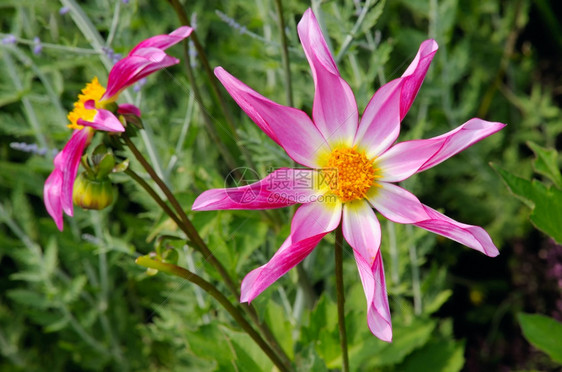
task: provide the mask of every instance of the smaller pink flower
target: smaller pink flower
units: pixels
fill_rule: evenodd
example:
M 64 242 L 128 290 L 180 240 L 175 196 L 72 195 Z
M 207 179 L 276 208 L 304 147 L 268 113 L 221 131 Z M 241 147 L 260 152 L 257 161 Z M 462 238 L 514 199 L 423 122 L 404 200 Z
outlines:
M 80 163 L 81 156 L 93 137 L 95 130 L 110 132 L 123 132 L 125 128 L 118 117 L 119 114 L 132 114 L 140 116 L 140 110 L 132 104 L 123 104 L 117 105 L 115 102 L 122 91 L 144 77 L 158 70 L 177 64 L 179 60 L 166 54 L 164 50 L 188 37 L 192 31 L 191 27 L 183 26 L 169 34 L 155 36 L 141 42 L 124 58 L 116 63 L 109 73 L 107 89 L 100 85 L 97 78 L 88 83 L 74 104 L 74 109 L 69 113 L 68 118 L 70 122 L 69 127 L 74 130 L 70 139 L 54 160 L 54 170 L 47 179 L 44 186 L 44 201 L 47 210 L 55 222 L 59 230 L 63 230 L 63 212 L 73 217 L 73 205 L 72 200 L 74 184 Z

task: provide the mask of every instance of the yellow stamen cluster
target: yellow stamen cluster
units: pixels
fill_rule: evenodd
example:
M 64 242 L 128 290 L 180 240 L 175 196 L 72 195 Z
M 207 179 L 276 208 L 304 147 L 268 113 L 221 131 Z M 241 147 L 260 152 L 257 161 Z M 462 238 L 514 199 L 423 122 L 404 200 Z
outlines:
M 364 151 L 360 152 L 354 147 L 352 148 L 337 148 L 331 152 L 323 170 L 325 180 L 332 192 L 340 198 L 342 202 L 346 202 L 364 198 L 368 190 L 373 186 L 375 178 L 377 178 L 377 170 L 374 166 L 374 159 L 369 161 Z
M 84 127 L 76 122 L 80 119 L 88 121 L 93 121 L 96 111 L 92 109 L 88 109 L 84 107 L 84 103 L 90 100 L 99 101 L 105 92 L 105 88 L 101 85 L 95 76 L 92 81 L 86 85 L 84 89 L 82 89 L 82 94 L 78 95 L 78 100 L 74 104 L 74 109 L 69 113 L 67 117 L 70 122 L 71 123 L 67 126 L 72 129 L 81 129 Z

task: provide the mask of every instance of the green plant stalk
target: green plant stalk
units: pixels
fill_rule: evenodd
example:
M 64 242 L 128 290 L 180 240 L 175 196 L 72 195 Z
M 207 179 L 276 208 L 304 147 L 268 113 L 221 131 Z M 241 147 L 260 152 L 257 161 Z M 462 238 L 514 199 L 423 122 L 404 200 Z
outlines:
M 193 244 L 194 248 L 198 250 L 204 257 L 207 260 L 218 270 L 220 275 L 224 279 L 227 286 L 234 294 L 238 294 L 236 287 L 223 265 L 219 262 L 206 245 L 189 219 L 183 210 L 181 206 L 173 194 L 167 186 L 157 174 L 151 166 L 146 160 L 127 135 L 123 133 L 122 137 L 134 156 L 148 173 L 165 195 L 168 200 L 179 217 L 180 221 L 180 227 L 186 234 Z
M 146 181 L 135 172 L 128 167 L 124 172 L 140 185 L 144 189 L 149 193 L 149 194 L 157 203 L 170 218 L 172 218 L 178 227 L 183 230 L 183 225 L 181 221 L 177 216 Z
M 183 210 L 174 195 L 162 180 L 158 176 L 139 151 L 129 137 L 122 135 L 123 139 L 135 157 L 151 177 L 166 196 L 179 216 L 179 218 L 145 181 L 131 171 L 134 179 L 147 191 L 185 234 L 194 248 L 203 255 L 204 259 L 210 262 L 224 280 L 227 287 L 236 298 L 240 298 L 240 294 L 234 282 L 224 267 L 207 246 Z M 277 341 L 266 324 L 260 321 L 257 313 L 251 304 L 242 305 L 242 307 L 264 334 L 272 346 L 288 367 L 292 363 Z
M 371 0 L 366 0 L 365 4 L 364 4 L 360 14 L 359 15 L 357 20 L 352 29 L 346 36 L 342 45 L 335 58 L 336 63 L 340 62 L 342 58 L 350 46 L 360 28 L 364 21 L 368 11 L 371 6 Z
M 341 226 L 336 229 L 335 246 L 335 265 L 336 287 L 337 299 L 338 321 L 338 326 L 340 337 L 340 344 L 342 352 L 342 372 L 349 372 L 349 361 L 347 345 L 347 339 L 345 321 L 345 311 L 344 306 L 345 302 L 345 298 L 343 280 L 343 235 Z
M 162 180 L 158 176 L 154 170 L 139 151 L 131 140 L 124 133 L 122 137 L 129 148 L 135 157 L 163 192 L 172 205 L 179 217 L 175 214 L 144 180 L 137 175 L 133 178 L 150 194 L 186 235 L 194 248 L 202 254 L 205 260 L 209 261 L 222 277 L 227 287 L 236 298 L 240 297 L 237 287 L 223 265 L 217 259 L 210 250 L 202 239 L 173 194 Z M 290 360 L 278 343 L 267 325 L 259 320 L 259 317 L 255 309 L 250 304 L 242 305 L 242 307 L 265 335 L 268 341 L 280 356 L 287 366 L 291 364 Z
M 422 301 L 420 281 L 420 275 L 418 263 L 417 250 L 415 243 L 411 243 L 409 249 L 409 253 L 411 265 L 412 285 L 414 304 L 414 313 L 417 315 L 421 315 L 422 311 Z M 413 236 L 413 230 L 409 224 L 406 228 L 407 228 L 408 235 Z
M 222 94 L 216 78 L 211 68 L 204 49 L 199 41 L 195 30 L 193 30 L 189 38 L 197 51 L 197 55 L 200 60 L 213 92 L 217 100 L 222 111 L 232 136 L 248 165 L 253 169 L 257 169 L 252 159 L 245 146 L 241 144 L 234 124 L 234 120 L 226 104 L 226 102 Z M 167 0 L 171 5 L 176 13 L 181 24 L 189 26 L 190 24 L 187 14 L 185 10 L 178 0 Z M 189 55 L 186 48 L 185 53 L 185 59 L 189 65 Z M 191 85 L 194 86 L 194 80 Z M 204 111 L 203 106 L 201 111 Z
M 281 53 L 284 74 L 286 97 L 287 105 L 293 107 L 292 81 L 291 77 L 290 62 L 288 48 L 287 38 L 285 32 L 285 23 L 284 19 L 283 12 L 282 0 L 275 0 L 275 4 L 277 13 L 277 20 L 279 28 L 280 35 L 282 48 Z
M 245 331 L 258 345 L 281 371 L 290 371 L 271 348 L 246 320 L 238 308 L 233 305 L 216 287 L 194 273 L 178 266 L 169 264 L 151 259 L 149 256 L 141 256 L 136 259 L 136 263 L 142 266 L 158 270 L 181 278 L 187 280 L 196 285 L 208 293 L 219 302 Z

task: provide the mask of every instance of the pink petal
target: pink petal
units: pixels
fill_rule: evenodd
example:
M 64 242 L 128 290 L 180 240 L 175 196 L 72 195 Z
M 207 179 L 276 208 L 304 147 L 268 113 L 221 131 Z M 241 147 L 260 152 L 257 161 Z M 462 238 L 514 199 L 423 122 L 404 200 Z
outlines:
M 63 211 L 69 216 L 73 216 L 73 202 L 72 204 L 73 187 L 76 177 L 78 169 L 80 164 L 80 160 L 85 148 L 90 142 L 94 132 L 91 128 L 86 127 L 83 129 L 74 131 L 71 137 L 59 155 L 60 155 L 60 166 L 59 168 L 62 174 L 61 195 L 61 203 Z
M 456 221 L 448 217 L 425 205 L 423 206 L 429 218 L 426 220 L 414 223 L 414 225 L 456 241 L 466 246 L 479 251 L 490 257 L 494 257 L 500 254 L 489 235 L 483 228 L 476 226 L 464 224 Z
M 396 185 L 384 182 L 379 182 L 377 186 L 371 188 L 367 194 L 367 199 L 374 208 L 378 211 L 386 218 L 394 222 L 408 224 L 426 220 L 429 218 L 423 206 L 416 196 L 404 189 Z
M 343 210 L 342 229 L 345 239 L 354 250 L 363 257 L 366 262 L 371 266 L 375 259 L 379 250 L 381 239 L 381 230 L 379 222 L 372 208 L 368 202 L 364 200 L 359 200 L 351 202 L 344 203 Z
M 430 168 L 438 164 L 475 143 L 500 130 L 506 125 L 495 122 L 490 122 L 475 118 L 470 120 L 457 128 L 443 135 L 429 139 L 408 141 L 399 143 L 394 146 L 381 155 L 377 160 L 377 165 L 381 170 L 380 176 L 379 180 L 387 182 L 399 182 L 409 177 L 414 174 Z
M 256 209 L 268 209 L 284 207 L 299 203 L 309 203 L 317 200 L 324 193 L 317 188 L 317 171 L 306 169 L 299 169 L 279 168 L 260 181 L 252 184 L 233 188 L 208 190 L 199 195 L 192 206 L 192 210 L 201 211 L 209 210 Z
M 125 103 L 123 104 L 119 104 L 117 113 L 122 114 L 130 114 L 141 117 L 141 113 L 140 109 L 136 106 L 132 104 Z
M 315 94 L 313 108 L 313 116 L 314 122 L 326 140 L 330 144 L 351 146 L 357 129 L 358 113 L 356 102 L 350 86 L 341 77 L 323 36 L 317 21 L 311 9 L 307 9 L 298 25 L 298 33 L 304 50 L 310 65 L 315 85 Z
M 96 109 L 97 113 L 96 114 L 91 122 L 80 118 L 77 121 L 78 124 L 88 127 L 90 127 L 96 130 L 111 132 L 124 132 L 124 128 L 123 125 L 115 115 L 111 112 L 107 110 L 103 109 Z M 89 107 L 89 102 L 94 102 L 91 100 L 85 103 L 85 108 L 87 103 Z
M 241 302 L 250 302 L 279 278 L 305 258 L 325 235 L 336 228 L 340 224 L 342 206 L 340 202 L 330 203 L 316 202 L 302 205 L 296 212 L 293 218 L 290 235 L 268 263 L 250 272 L 244 279 L 241 286 Z
M 61 194 L 63 175 L 59 169 L 55 167 L 55 168 L 47 179 L 44 185 L 44 202 L 47 210 L 50 216 L 52 217 L 56 224 L 57 228 L 61 231 L 63 230 L 63 213 L 61 201 Z
M 135 51 L 134 55 L 128 56 L 120 60 L 114 65 L 109 74 L 108 81 L 108 85 L 106 91 L 100 100 L 104 101 L 111 101 L 115 100 L 120 92 L 144 77 L 156 71 L 175 64 L 179 63 L 178 59 L 169 56 L 161 50 L 156 48 L 143 48 Z
M 379 155 L 390 147 L 396 140 L 400 131 L 400 108 L 401 90 L 404 78 L 398 78 L 382 86 L 371 99 L 362 116 L 354 142 L 354 144 L 358 144 L 361 148 L 366 150 L 367 157 L 372 158 Z
M 215 68 L 215 74 L 233 98 L 246 113 L 267 135 L 281 146 L 294 161 L 309 167 L 318 168 L 320 154 L 331 151 L 325 140 L 306 113 L 300 110 L 278 104 L 262 96 L 231 75 L 221 67 Z
M 373 263 L 370 265 L 361 254 L 354 249 L 354 254 L 367 301 L 367 318 L 369 328 L 374 335 L 383 341 L 392 342 L 392 332 L 391 319 L 387 293 L 381 252 L 379 251 Z
M 170 33 L 171 34 L 160 35 L 154 36 L 145 40 L 141 42 L 130 51 L 128 55 L 134 55 L 138 49 L 151 47 L 152 48 L 156 48 L 164 50 L 171 46 L 176 44 L 189 36 L 192 32 L 192 28 L 187 26 L 182 26 Z
M 400 106 L 400 120 L 402 120 L 411 106 L 415 98 L 424 79 L 430 64 L 438 48 L 438 45 L 435 40 L 430 39 L 423 42 L 420 47 L 416 56 L 402 76 L 403 82 Z

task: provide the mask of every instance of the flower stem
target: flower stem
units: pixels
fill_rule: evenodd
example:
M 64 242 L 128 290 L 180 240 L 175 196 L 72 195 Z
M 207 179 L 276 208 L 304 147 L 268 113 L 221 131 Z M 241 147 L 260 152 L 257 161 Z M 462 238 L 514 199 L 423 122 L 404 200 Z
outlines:
M 277 13 L 277 18 L 281 40 L 282 50 L 282 55 L 281 53 L 283 67 L 284 71 L 285 85 L 287 105 L 293 107 L 292 85 L 290 65 L 288 49 L 287 38 L 285 32 L 285 23 L 284 19 L 283 12 L 282 0 L 275 0 L 275 4 Z
M 199 41 L 195 30 L 193 30 L 189 38 L 192 42 L 197 52 L 197 55 L 207 76 L 214 94 L 223 113 L 231 135 L 247 163 L 253 169 L 257 169 L 246 147 L 241 144 L 234 124 L 234 120 L 227 106 L 215 76 L 211 68 L 204 49 Z M 190 24 L 186 11 L 178 0 L 167 0 L 174 9 L 179 19 L 181 24 L 189 26 Z M 193 75 L 190 62 L 189 54 L 186 47 L 185 52 L 186 54 L 185 59 L 186 67 L 188 70 L 188 75 Z M 202 101 L 196 97 L 196 99 L 200 105 L 205 119 L 205 110 L 202 106 Z M 195 94 L 195 82 L 190 76 L 190 81 Z M 184 40 L 184 45 L 188 45 L 186 40 Z M 237 167 L 233 167 L 227 163 L 234 170 Z
M 128 168 L 124 171 L 128 175 L 135 181 L 144 189 L 149 193 L 149 194 L 169 217 L 172 218 L 178 227 L 182 228 L 182 222 L 166 203 L 165 203 L 151 186 L 135 172 L 132 169 Z
M 237 286 L 224 267 L 213 254 L 207 246 L 181 207 L 181 206 L 166 184 L 162 181 L 131 140 L 126 134 L 122 134 L 123 139 L 135 157 L 160 188 L 174 208 L 175 212 L 170 209 L 170 208 L 144 180 L 133 172 L 129 173 L 153 198 L 174 221 L 177 225 L 186 235 L 190 242 L 192 247 L 202 254 L 205 260 L 210 262 L 223 279 L 228 289 L 236 298 L 240 297 Z M 241 306 L 243 309 L 264 334 L 266 338 L 273 348 L 278 354 L 288 368 L 291 364 L 287 355 L 280 346 L 270 330 L 266 323 L 260 321 L 257 312 L 250 304 Z
M 148 256 L 141 256 L 136 259 L 136 263 L 144 267 L 155 269 L 187 280 L 198 286 L 208 293 L 220 303 L 229 313 L 234 319 L 258 345 L 281 371 L 287 371 L 289 370 L 283 363 L 271 348 L 246 320 L 238 308 L 233 305 L 215 286 L 201 277 L 190 271 L 175 265 L 169 264 L 153 259 Z
M 337 302 L 339 334 L 340 334 L 340 343 L 342 351 L 342 372 L 349 372 L 349 362 L 347 346 L 347 339 L 345 321 L 344 305 L 345 301 L 343 279 L 343 235 L 341 227 L 338 227 L 336 231 L 335 244 L 335 266 L 336 282 Z

